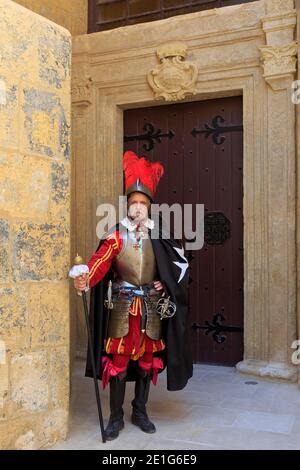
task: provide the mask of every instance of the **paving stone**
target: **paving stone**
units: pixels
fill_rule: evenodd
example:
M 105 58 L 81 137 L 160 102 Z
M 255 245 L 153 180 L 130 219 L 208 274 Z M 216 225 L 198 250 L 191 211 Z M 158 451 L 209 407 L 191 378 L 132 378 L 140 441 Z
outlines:
M 300 417 L 297 413 L 299 407 L 298 402 L 300 391 L 296 385 L 258 379 L 256 385 L 246 385 L 245 382 L 250 378 L 241 375 L 233 368 L 198 365 L 194 365 L 194 375 L 185 389 L 177 392 L 169 392 L 166 388 L 166 373 L 160 374 L 157 386 L 151 387 L 148 408 L 148 414 L 155 424 L 158 431 L 152 435 L 145 434 L 130 423 L 131 404 L 134 388 L 134 383 L 127 384 L 124 408 L 125 427 L 117 440 L 103 444 L 100 437 L 93 381 L 84 377 L 84 362 L 78 362 L 73 371 L 72 394 L 72 416 L 70 438 L 66 441 L 55 445 L 52 449 L 108 449 L 113 450 L 126 449 L 167 450 L 178 449 L 182 450 L 261 449 L 300 449 L 299 433 L 300 429 Z M 101 392 L 103 412 L 106 424 L 109 416 L 109 395 L 107 389 Z M 282 405 L 275 411 L 276 401 Z M 287 405 L 286 409 L 282 409 L 285 401 Z

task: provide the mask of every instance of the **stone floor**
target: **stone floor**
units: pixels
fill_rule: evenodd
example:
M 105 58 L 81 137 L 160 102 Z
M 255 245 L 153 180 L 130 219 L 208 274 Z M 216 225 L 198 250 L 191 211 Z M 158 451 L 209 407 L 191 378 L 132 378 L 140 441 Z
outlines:
M 151 388 L 148 412 L 157 428 L 157 432 L 149 436 L 130 423 L 130 402 L 133 392 L 133 384 L 128 384 L 124 409 L 125 413 L 125 428 L 120 434 L 119 438 L 105 444 L 101 443 L 93 380 L 84 377 L 84 364 L 80 361 L 75 367 L 73 378 L 71 407 L 72 411 L 72 422 L 69 439 L 56 445 L 51 449 L 143 449 L 147 450 L 168 449 L 192 450 L 201 449 L 300 449 L 300 391 L 296 385 L 264 380 L 242 375 L 233 368 L 216 366 L 194 365 L 194 375 L 184 390 L 176 392 L 166 391 L 166 373 L 160 374 L 157 386 Z M 102 392 L 102 405 L 105 418 L 108 418 L 108 389 Z

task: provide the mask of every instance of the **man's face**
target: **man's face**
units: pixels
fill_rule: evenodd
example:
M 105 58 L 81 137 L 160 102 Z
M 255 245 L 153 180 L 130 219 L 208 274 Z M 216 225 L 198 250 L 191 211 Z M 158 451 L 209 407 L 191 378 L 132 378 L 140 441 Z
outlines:
M 128 201 L 128 216 L 130 217 L 137 222 L 139 222 L 147 219 L 148 215 L 148 210 L 150 207 L 150 200 L 145 194 L 138 192 L 134 192 L 129 196 Z

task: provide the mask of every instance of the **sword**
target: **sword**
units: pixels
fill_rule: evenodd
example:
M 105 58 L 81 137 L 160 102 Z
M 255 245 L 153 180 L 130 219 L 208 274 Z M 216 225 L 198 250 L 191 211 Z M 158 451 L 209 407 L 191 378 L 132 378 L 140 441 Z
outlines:
M 110 312 L 113 308 L 112 295 L 112 281 L 110 280 L 109 279 L 107 293 L 107 297 L 104 301 L 104 304 L 107 310 L 106 321 L 105 325 L 105 329 L 104 342 L 108 341 L 107 340 L 108 332 L 108 326 L 109 322 Z
M 78 295 L 82 295 L 85 316 L 87 332 L 88 334 L 88 341 L 93 375 L 95 390 L 96 398 L 98 413 L 102 442 L 105 443 L 106 441 L 104 430 L 103 417 L 99 389 L 94 356 L 93 351 L 93 344 L 91 332 L 89 322 L 89 315 L 86 295 L 86 291 L 79 292 L 77 291 Z M 82 258 L 77 254 L 74 261 L 75 268 L 83 264 Z

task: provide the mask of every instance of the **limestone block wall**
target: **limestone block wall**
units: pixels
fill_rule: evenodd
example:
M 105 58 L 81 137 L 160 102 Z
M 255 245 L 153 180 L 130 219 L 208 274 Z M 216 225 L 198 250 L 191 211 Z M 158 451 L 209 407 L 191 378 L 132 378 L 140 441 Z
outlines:
M 297 172 L 296 185 L 297 189 L 296 194 L 297 194 L 296 199 L 297 226 L 297 235 L 296 239 L 297 253 L 297 314 L 297 339 L 300 340 L 300 305 L 299 301 L 300 285 L 300 275 L 299 277 L 300 269 L 300 260 L 299 256 L 300 244 L 300 220 L 299 216 L 300 206 L 299 202 L 300 190 L 300 177 L 299 172 Z M 295 5 L 297 13 L 297 41 L 298 45 L 297 48 L 298 66 L 297 71 L 297 80 L 300 81 L 299 59 L 300 55 L 300 24 L 299 26 L 300 18 L 300 0 L 296 0 Z M 300 104 L 296 104 L 296 158 L 298 162 L 300 158 Z M 300 371 L 298 367 L 298 383 L 300 389 Z M 299 162 L 296 166 L 299 168 Z
M 88 0 L 14 0 L 19 4 L 41 15 L 66 28 L 73 34 L 71 35 L 85 34 L 87 30 Z
M 69 264 L 70 115 L 70 66 L 71 44 L 70 32 L 10 0 L 1 0 L 0 7 L 0 267 L 0 449 L 34 449 L 52 445 L 56 440 L 65 438 L 68 428 L 69 384 L 69 292 L 67 275 Z

